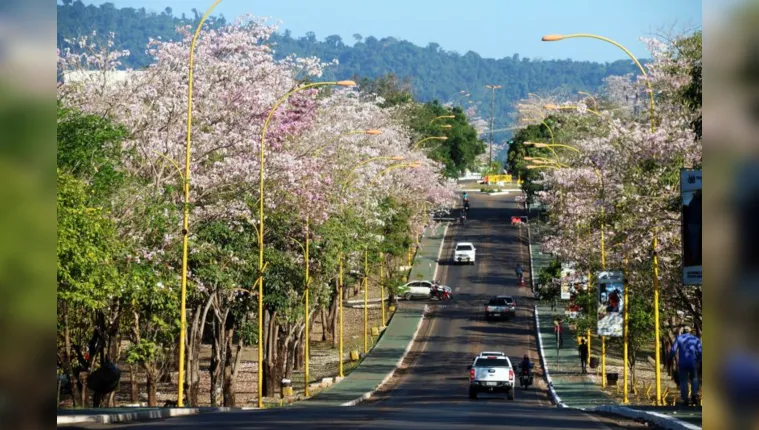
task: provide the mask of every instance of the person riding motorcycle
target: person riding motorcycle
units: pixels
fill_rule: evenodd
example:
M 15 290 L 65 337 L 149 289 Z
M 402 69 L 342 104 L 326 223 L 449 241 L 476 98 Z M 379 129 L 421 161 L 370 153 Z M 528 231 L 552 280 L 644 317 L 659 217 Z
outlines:
M 521 264 L 517 264 L 515 271 L 516 274 L 520 282 L 523 280 L 523 274 L 524 272 L 522 267 Z
M 523 371 L 526 370 L 530 371 L 533 367 L 533 363 L 530 360 L 528 354 L 524 354 L 523 359 L 519 366 Z
M 526 375 L 528 378 L 528 383 L 525 385 L 531 385 L 533 377 L 532 372 L 533 364 L 530 360 L 528 354 L 524 354 L 523 360 L 519 365 L 520 370 L 521 368 L 522 375 Z M 521 382 L 521 376 L 520 379 Z

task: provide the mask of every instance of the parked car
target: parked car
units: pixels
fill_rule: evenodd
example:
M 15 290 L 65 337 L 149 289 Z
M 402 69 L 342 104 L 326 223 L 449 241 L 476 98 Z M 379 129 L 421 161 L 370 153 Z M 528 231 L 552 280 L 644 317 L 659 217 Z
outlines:
M 431 298 L 431 294 L 433 287 L 433 281 L 425 280 L 421 280 L 417 281 L 411 281 L 400 288 L 400 296 L 407 300 L 411 300 L 415 298 Z M 439 288 L 446 291 L 451 295 L 452 291 L 450 287 L 444 285 L 440 285 Z

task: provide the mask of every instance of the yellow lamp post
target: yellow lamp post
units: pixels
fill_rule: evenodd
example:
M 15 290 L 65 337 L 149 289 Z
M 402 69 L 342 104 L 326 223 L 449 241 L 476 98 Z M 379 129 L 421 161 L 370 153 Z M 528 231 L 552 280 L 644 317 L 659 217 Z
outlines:
M 547 104 L 543 107 L 548 110 L 561 110 L 570 109 L 579 110 L 579 106 L 576 105 L 560 106 L 553 104 Z M 595 110 L 588 108 L 586 108 L 586 112 L 587 111 L 599 117 L 599 118 L 606 119 L 601 113 Z
M 550 136 L 551 136 L 551 142 L 555 144 L 555 136 L 553 131 L 551 127 L 545 122 L 544 118 L 536 118 L 531 117 L 521 120 L 523 121 L 528 120 L 526 121 L 534 120 L 545 126 L 548 131 Z
M 365 262 L 363 283 L 364 285 L 364 353 L 368 352 L 368 276 L 368 246 L 365 246 Z M 375 175 L 371 182 L 372 183 L 376 182 L 376 180 L 387 172 L 400 168 L 416 168 L 421 167 L 421 163 L 417 162 L 413 162 L 409 163 L 399 163 L 389 166 Z M 374 159 L 367 160 L 358 164 L 362 165 L 374 160 L 385 159 L 403 159 L 403 157 L 395 156 L 397 157 L 374 157 Z M 346 180 L 341 187 L 341 193 L 344 193 L 350 181 Z M 341 326 L 340 348 L 342 351 L 342 328 Z M 342 359 L 342 354 L 340 358 Z
M 340 252 L 339 257 L 339 268 L 338 289 L 339 321 L 339 368 L 338 377 L 344 377 L 343 364 L 344 355 L 343 354 L 343 254 L 344 253 Z
M 448 139 L 448 137 L 446 136 L 432 136 L 420 140 L 414 144 L 412 146 L 412 150 L 416 150 L 422 143 L 431 140 L 440 140 L 444 141 Z
M 491 90 L 492 95 L 491 98 L 491 113 L 490 130 L 489 151 L 489 155 L 488 172 L 492 167 L 492 151 L 493 139 L 494 117 L 494 98 L 495 90 L 504 87 L 501 85 L 489 84 L 485 87 Z
M 304 359 L 304 378 L 305 382 L 304 395 L 309 398 L 310 395 L 309 383 L 310 381 L 310 368 L 309 364 L 310 352 L 309 348 L 310 346 L 309 321 L 310 317 L 309 306 L 310 293 L 309 289 L 310 283 L 309 256 L 310 216 L 307 214 L 306 222 L 305 246 L 293 238 L 290 238 L 293 242 L 299 245 L 304 255 L 305 271 L 304 304 L 305 308 L 304 315 L 305 326 Z
M 455 115 L 442 115 L 436 117 L 430 121 L 430 124 L 434 122 L 439 119 L 443 119 L 447 118 L 454 119 L 455 117 Z
M 524 157 L 524 160 L 530 161 L 534 164 L 541 165 L 548 164 L 552 164 L 564 168 L 568 168 L 569 166 L 560 162 L 556 160 L 543 157 L 531 157 L 527 156 L 529 157 Z
M 629 404 L 629 400 L 628 395 L 629 391 L 628 380 L 629 379 L 628 372 L 628 329 L 629 331 L 628 322 L 628 296 L 629 284 L 628 259 L 625 255 L 624 264 L 624 294 L 623 313 L 624 311 L 623 320 L 624 326 L 623 355 L 623 404 Z
M 364 334 L 363 338 L 364 354 L 368 353 L 368 291 L 368 244 L 365 247 L 364 264 L 364 306 L 364 331 L 363 329 Z
M 341 251 L 339 258 L 339 279 L 338 283 L 339 309 L 339 376 L 343 378 L 343 347 L 344 343 L 343 338 L 343 255 Z M 349 171 L 341 187 L 341 195 L 345 192 L 348 186 L 351 182 L 352 175 L 358 168 L 374 161 L 387 160 L 401 161 L 406 158 L 402 156 L 380 156 L 373 157 L 358 163 Z M 364 336 L 364 348 L 366 353 L 368 349 L 368 343 L 366 337 L 368 330 L 368 312 L 366 306 L 368 301 L 367 292 L 368 294 L 366 276 L 364 280 L 365 295 Z
M 587 92 L 582 91 L 578 91 L 578 94 L 587 96 L 589 98 L 592 100 L 593 100 L 594 108 L 596 108 L 597 109 L 599 105 L 595 97 L 591 94 Z
M 346 178 L 341 187 L 341 196 L 347 188 L 348 184 L 352 182 L 352 178 L 354 174 L 359 168 L 368 164 L 375 161 L 386 160 L 400 161 L 405 160 L 405 156 L 394 155 L 396 156 L 382 156 L 372 157 L 368 159 L 362 161 L 353 166 L 346 176 Z
M 661 384 L 661 345 L 659 307 L 659 285 L 658 272 L 657 237 L 656 228 L 654 228 L 654 232 L 652 240 L 653 266 L 654 277 L 653 281 L 654 285 L 655 349 L 656 398 L 656 405 L 662 405 Z M 613 40 L 602 36 L 591 34 L 580 33 L 567 35 L 552 34 L 543 36 L 541 40 L 546 42 L 559 41 L 571 38 L 590 38 L 603 41 L 612 44 L 626 53 L 636 65 L 646 79 L 650 101 L 650 113 L 651 131 L 654 132 L 656 127 L 655 110 L 655 105 L 653 91 L 648 74 L 637 59 L 627 48 Z
M 646 80 L 647 86 L 649 91 L 650 103 L 651 127 L 653 132 L 655 128 L 655 122 L 654 99 L 653 92 L 648 75 L 645 70 L 635 56 L 626 48 L 617 42 L 602 36 L 591 34 L 572 34 L 566 35 L 550 34 L 542 37 L 542 41 L 550 42 L 555 41 L 559 41 L 571 38 L 590 38 L 600 40 L 612 44 L 625 52 L 637 66 Z
M 259 174 L 260 186 L 259 192 L 260 196 L 259 201 L 259 221 L 260 225 L 257 229 L 259 254 L 258 275 L 258 325 L 260 333 L 258 337 L 258 372 L 257 376 L 258 380 L 258 407 L 263 409 L 263 334 L 263 289 L 264 257 L 263 239 L 264 237 L 264 208 L 265 196 L 264 192 L 265 152 L 265 138 L 267 129 L 272 117 L 279 106 L 288 98 L 297 92 L 316 87 L 330 85 L 337 86 L 352 87 L 357 84 L 353 81 L 345 81 L 318 82 L 305 85 L 296 88 L 290 91 L 281 97 L 277 101 L 270 111 L 264 123 L 261 134 L 260 155 L 260 170 Z
M 188 80 L 188 95 L 186 145 L 185 172 L 183 176 L 184 186 L 183 226 L 182 231 L 183 241 L 181 282 L 180 325 L 178 382 L 178 388 L 177 407 L 184 407 L 185 357 L 186 329 L 187 325 L 186 316 L 186 306 L 188 259 L 189 219 L 190 184 L 191 146 L 192 138 L 192 115 L 193 93 L 194 53 L 202 26 L 213 10 L 222 0 L 216 0 L 203 16 L 197 26 L 190 46 Z
M 377 135 L 382 134 L 382 129 L 366 129 L 364 130 L 354 130 L 338 134 L 335 138 L 320 146 L 315 149 L 317 155 L 321 153 L 319 152 L 326 147 L 337 141 L 343 137 L 351 135 L 361 134 L 370 135 Z

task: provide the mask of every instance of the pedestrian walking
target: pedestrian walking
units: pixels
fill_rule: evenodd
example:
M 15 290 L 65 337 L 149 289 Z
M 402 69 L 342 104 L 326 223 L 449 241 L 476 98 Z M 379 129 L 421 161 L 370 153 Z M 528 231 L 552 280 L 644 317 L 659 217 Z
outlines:
M 689 327 L 684 327 L 682 332 L 677 338 L 672 347 L 669 358 L 670 363 L 674 358 L 675 354 L 679 352 L 678 357 L 678 365 L 679 383 L 681 394 L 681 400 L 686 405 L 691 404 L 698 405 L 698 394 L 699 386 L 698 371 L 702 358 L 702 345 L 700 339 L 692 334 Z M 689 399 L 689 382 L 690 380 L 690 391 L 691 395 Z
M 581 370 L 583 374 L 587 374 L 587 366 L 589 350 L 585 338 L 582 338 L 579 347 L 578 345 L 578 350 L 580 355 L 581 363 Z

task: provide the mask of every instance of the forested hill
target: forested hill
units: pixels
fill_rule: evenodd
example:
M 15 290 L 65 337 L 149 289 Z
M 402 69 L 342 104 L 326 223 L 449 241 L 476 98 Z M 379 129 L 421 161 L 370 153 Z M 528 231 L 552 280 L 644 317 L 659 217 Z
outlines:
M 271 38 L 278 56 L 290 55 L 317 56 L 326 61 L 337 58 L 340 64 L 329 70 L 326 79 L 345 79 L 357 76 L 372 78 L 390 73 L 409 80 L 416 98 L 422 101 L 439 100 L 444 103 L 458 100 L 465 104 L 467 100 L 484 103 L 480 107 L 489 115 L 489 95 L 484 86 L 488 84 L 504 85 L 496 94 L 496 125 L 504 124 L 513 104 L 531 92 L 540 94 L 562 89 L 572 92 L 597 90 L 606 76 L 627 74 L 636 70 L 631 61 L 618 61 L 610 63 L 579 62 L 568 60 L 535 61 L 528 58 L 520 58 L 518 54 L 500 59 L 483 58 L 471 51 L 463 54 L 445 50 L 434 42 L 424 47 L 390 37 L 380 39 L 370 36 L 365 38 L 358 34 L 347 44 L 338 35 L 327 36 L 322 42 L 311 32 L 300 38 L 293 38 L 288 30 Z M 95 6 L 86 6 L 79 1 L 63 0 L 63 4 L 58 3 L 58 47 L 64 47 L 63 39 L 90 33 L 94 30 L 99 34 L 116 33 L 117 49 L 129 49 L 133 56 L 124 65 L 136 69 L 149 65 L 150 59 L 145 53 L 145 46 L 150 38 L 176 39 L 175 26 L 196 24 L 202 11 L 194 11 L 194 16 L 174 16 L 170 7 L 157 14 L 144 9 L 117 8 L 111 3 Z M 223 16 L 210 20 L 210 26 L 226 25 L 226 20 Z M 462 89 L 470 92 L 471 96 L 467 98 L 459 96 Z

